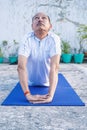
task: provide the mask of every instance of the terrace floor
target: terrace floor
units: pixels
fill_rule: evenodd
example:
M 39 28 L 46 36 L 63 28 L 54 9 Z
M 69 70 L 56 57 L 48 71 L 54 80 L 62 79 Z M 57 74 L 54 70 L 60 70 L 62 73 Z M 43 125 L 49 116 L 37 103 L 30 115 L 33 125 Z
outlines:
M 17 107 L 19 106 L 8 106 L 10 107 L 4 106 L 0 106 L 0 130 L 87 130 L 87 67 L 87 63 L 79 64 L 67 64 L 61 63 L 59 72 L 60 72 L 65 76 L 68 81 L 72 86 L 76 92 L 80 97 L 85 104 L 86 106 L 82 107 L 51 107 L 47 106 L 41 107 L 23 106 Z M 18 81 L 17 69 L 17 65 L 1 64 L 0 65 L 0 103 L 4 102 L 3 101 L 14 87 Z

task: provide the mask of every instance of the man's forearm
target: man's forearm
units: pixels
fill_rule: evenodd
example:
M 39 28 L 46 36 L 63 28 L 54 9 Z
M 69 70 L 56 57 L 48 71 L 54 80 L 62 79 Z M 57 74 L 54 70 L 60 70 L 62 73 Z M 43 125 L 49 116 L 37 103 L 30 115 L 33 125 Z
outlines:
M 49 79 L 50 85 L 49 89 L 49 93 L 53 98 L 57 84 L 58 80 L 58 71 L 54 70 L 52 71 L 50 71 Z
M 18 73 L 21 86 L 22 86 L 23 92 L 29 91 L 28 84 L 28 80 L 27 73 L 26 69 L 18 68 Z

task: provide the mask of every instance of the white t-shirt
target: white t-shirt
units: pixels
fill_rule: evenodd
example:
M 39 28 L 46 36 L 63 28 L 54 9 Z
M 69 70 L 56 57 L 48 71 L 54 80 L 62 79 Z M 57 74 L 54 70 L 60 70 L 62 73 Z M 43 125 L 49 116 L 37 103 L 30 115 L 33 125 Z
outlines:
M 50 64 L 50 58 L 53 56 L 58 54 L 61 55 L 60 39 L 56 34 L 52 33 L 48 33 L 48 34 L 45 38 L 41 40 L 37 38 L 34 34 L 34 32 L 32 32 L 25 35 L 25 36 L 21 44 L 20 43 L 19 51 L 19 55 L 22 55 L 28 58 L 27 66 L 28 74 L 28 79 L 30 84 L 32 83 L 34 85 L 45 85 L 49 86 L 49 80 Z

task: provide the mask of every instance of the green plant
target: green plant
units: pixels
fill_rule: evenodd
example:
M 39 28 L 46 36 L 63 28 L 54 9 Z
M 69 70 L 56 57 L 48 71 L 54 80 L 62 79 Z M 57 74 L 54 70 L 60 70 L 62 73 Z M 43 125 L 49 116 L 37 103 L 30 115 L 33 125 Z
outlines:
M 9 57 L 17 57 L 18 55 L 18 48 L 17 48 L 14 50 L 10 53 L 9 52 Z
M 13 40 L 14 45 L 15 44 L 17 44 L 19 43 L 15 41 L 17 40 Z
M 5 40 L 3 41 L 2 42 L 3 46 L 6 46 L 8 43 L 9 42 Z
M 79 53 L 83 52 L 84 48 L 83 43 L 84 45 L 84 42 L 87 43 L 87 29 L 87 25 L 80 25 L 78 28 L 77 33 L 78 31 L 79 41 L 79 50 L 78 51 Z M 85 41 L 86 41 L 86 42 L 85 42 Z
M 16 57 L 18 55 L 15 53 L 11 53 L 10 52 L 9 57 Z
M 12 64 L 17 63 L 18 59 L 17 53 L 15 51 L 13 54 L 13 52 L 9 54 L 9 63 Z
M 69 42 L 65 41 L 62 41 L 62 53 L 66 53 L 66 54 L 70 53 L 71 47 L 70 48 Z
M 17 57 L 18 55 L 18 45 L 19 43 L 15 41 L 17 40 L 13 40 L 12 48 L 10 54 L 9 52 L 9 57 Z
M 2 54 L 1 46 L 0 48 L 0 57 L 3 57 L 3 52 Z

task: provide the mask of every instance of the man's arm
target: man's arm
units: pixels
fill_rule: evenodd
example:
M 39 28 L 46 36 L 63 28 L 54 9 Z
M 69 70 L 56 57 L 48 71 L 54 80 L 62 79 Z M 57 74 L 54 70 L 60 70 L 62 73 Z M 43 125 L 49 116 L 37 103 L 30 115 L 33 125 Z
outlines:
M 49 95 L 53 98 L 57 84 L 58 80 L 58 75 L 59 65 L 60 59 L 60 55 L 56 55 L 51 58 L 50 69 L 49 80 L 50 86 L 49 91 Z
M 58 75 L 59 65 L 60 59 L 60 55 L 56 55 L 51 58 L 50 69 L 49 80 L 50 86 L 49 87 L 49 91 L 47 95 L 44 95 L 44 100 L 42 101 L 35 101 L 32 103 L 47 103 L 52 101 L 56 88 L 58 80 Z
M 18 68 L 17 69 L 19 77 L 20 83 L 22 87 L 24 93 L 27 91 L 29 91 L 28 84 L 27 70 L 25 69 L 27 69 L 26 66 L 27 62 L 27 58 L 25 56 L 19 55 L 18 60 Z
M 25 56 L 21 55 L 19 55 L 18 60 L 18 68 L 17 68 L 20 82 L 23 92 L 27 94 L 25 95 L 28 101 L 32 102 L 35 101 L 39 101 L 37 100 L 41 101 L 44 100 L 42 96 L 40 95 L 31 95 L 30 91 L 28 87 L 28 80 L 27 69 L 26 64 L 27 66 L 27 58 Z M 27 92 L 29 93 L 26 93 Z

